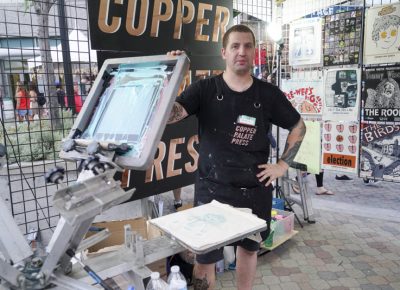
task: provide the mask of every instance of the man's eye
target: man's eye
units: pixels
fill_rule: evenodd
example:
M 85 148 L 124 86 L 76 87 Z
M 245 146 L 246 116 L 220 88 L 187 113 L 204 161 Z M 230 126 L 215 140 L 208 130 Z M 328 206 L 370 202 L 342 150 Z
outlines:
M 391 36 L 394 37 L 397 35 L 397 30 L 393 29 L 392 31 L 391 29 Z
M 387 36 L 387 32 L 385 31 L 383 32 L 381 32 L 380 36 L 381 34 L 381 38 L 386 38 Z

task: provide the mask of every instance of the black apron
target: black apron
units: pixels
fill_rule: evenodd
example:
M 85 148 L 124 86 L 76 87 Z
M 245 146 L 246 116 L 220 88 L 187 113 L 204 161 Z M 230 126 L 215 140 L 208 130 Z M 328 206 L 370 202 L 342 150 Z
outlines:
M 267 163 L 270 145 L 267 136 L 269 124 L 265 119 L 260 98 L 259 86 L 254 78 L 253 84 L 245 94 L 237 95 L 224 85 L 221 74 L 215 78 L 217 89 L 217 94 L 207 106 L 202 116 L 205 126 L 200 126 L 199 173 L 195 185 L 195 205 L 208 203 L 215 199 L 220 202 L 229 204 L 235 207 L 242 207 L 251 208 L 254 214 L 268 222 L 268 232 L 272 205 L 272 186 L 265 187 L 265 182 L 261 184 L 256 176 L 260 170 L 258 165 Z M 264 232 L 261 237 L 266 238 L 268 233 Z

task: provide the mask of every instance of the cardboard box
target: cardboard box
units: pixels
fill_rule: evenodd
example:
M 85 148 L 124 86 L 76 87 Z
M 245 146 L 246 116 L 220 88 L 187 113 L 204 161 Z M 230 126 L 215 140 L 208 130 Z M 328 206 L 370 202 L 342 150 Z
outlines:
M 146 219 L 142 218 L 135 219 L 126 220 L 118 221 L 113 221 L 93 223 L 91 227 L 104 228 L 108 228 L 111 236 L 104 240 L 89 248 L 88 249 L 89 253 L 93 253 L 98 251 L 101 249 L 105 248 L 119 245 L 124 244 L 124 225 L 129 224 L 131 225 L 132 230 L 137 232 L 142 235 L 143 238 L 147 239 L 148 235 L 147 234 L 147 226 Z M 87 237 L 91 236 L 96 232 L 88 232 Z

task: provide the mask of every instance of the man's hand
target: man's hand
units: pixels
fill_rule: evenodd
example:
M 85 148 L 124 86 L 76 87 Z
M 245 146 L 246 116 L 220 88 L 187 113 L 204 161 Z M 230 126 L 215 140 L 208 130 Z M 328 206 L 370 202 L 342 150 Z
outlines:
M 173 50 L 175 51 L 171 51 L 167 52 L 168 57 L 169 55 L 172 56 L 178 56 L 186 53 L 182 50 Z
M 267 180 L 267 183 L 264 185 L 267 187 L 275 180 L 278 178 L 282 177 L 285 173 L 289 166 L 288 164 L 281 160 L 279 160 L 278 163 L 274 164 L 262 164 L 257 167 L 264 170 L 257 174 L 257 178 L 258 178 L 260 182 L 265 182 L 263 181 Z

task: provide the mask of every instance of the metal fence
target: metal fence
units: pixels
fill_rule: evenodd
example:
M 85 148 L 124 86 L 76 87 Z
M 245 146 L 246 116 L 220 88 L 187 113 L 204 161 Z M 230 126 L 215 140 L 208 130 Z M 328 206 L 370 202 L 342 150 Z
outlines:
M 96 53 L 90 49 L 88 30 L 87 1 L 77 0 L 55 1 L 44 0 L 40 1 L 31 1 L 32 6 L 27 6 L 22 2 L 0 3 L 0 84 L 1 118 L 0 143 L 5 143 L 7 150 L 7 167 L 1 171 L 1 197 L 8 202 L 10 209 L 22 232 L 26 234 L 32 232 L 51 233 L 59 218 L 58 214 L 51 206 L 51 198 L 56 189 L 56 185 L 46 185 L 44 178 L 45 172 L 57 165 L 66 168 L 65 182 L 69 183 L 77 179 L 76 164 L 68 163 L 58 159 L 62 138 L 68 134 L 75 117 L 86 97 L 97 72 Z

